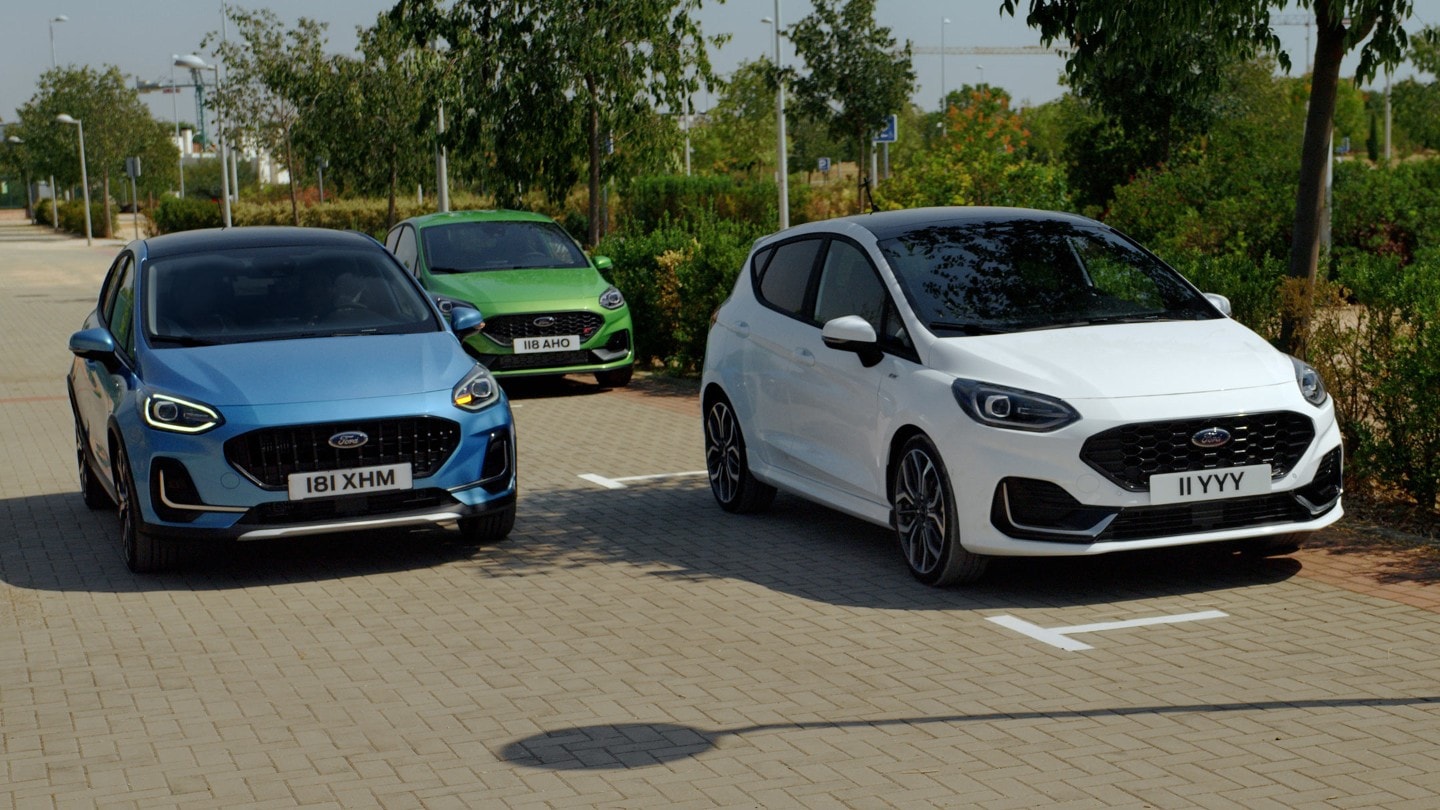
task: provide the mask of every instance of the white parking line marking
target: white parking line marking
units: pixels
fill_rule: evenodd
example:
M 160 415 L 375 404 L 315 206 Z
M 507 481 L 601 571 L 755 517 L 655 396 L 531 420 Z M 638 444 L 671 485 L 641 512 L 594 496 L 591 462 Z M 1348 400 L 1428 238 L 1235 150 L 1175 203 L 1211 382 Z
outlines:
M 627 488 L 626 482 L 653 480 L 672 478 L 702 476 L 708 475 L 707 470 L 635 476 L 616 478 L 608 478 L 592 473 L 579 474 L 577 477 L 608 489 L 622 489 Z
M 1229 615 L 1216 609 L 1200 612 L 1170 616 L 1162 616 L 1131 620 L 1054 628 L 1044 628 L 1010 615 L 987 617 L 988 621 L 998 624 L 1064 650 L 1073 651 L 1092 649 L 1091 646 L 1067 637 L 1075 634 L 1160 624 L 1176 623 L 1221 618 Z

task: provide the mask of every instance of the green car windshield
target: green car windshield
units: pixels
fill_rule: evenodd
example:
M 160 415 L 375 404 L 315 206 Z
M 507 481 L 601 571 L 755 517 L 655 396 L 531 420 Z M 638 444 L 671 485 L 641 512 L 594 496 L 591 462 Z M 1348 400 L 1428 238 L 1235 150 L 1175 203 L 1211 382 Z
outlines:
M 581 268 L 589 266 L 586 256 L 564 230 L 548 221 L 476 221 L 430 226 L 420 230 L 426 264 L 431 273 L 459 273 L 538 268 Z

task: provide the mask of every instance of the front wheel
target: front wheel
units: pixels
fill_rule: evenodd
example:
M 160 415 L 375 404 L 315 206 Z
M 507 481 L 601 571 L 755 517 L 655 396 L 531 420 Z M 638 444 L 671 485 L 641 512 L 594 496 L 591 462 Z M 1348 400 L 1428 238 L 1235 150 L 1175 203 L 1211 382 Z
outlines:
M 516 507 L 513 505 L 499 512 L 460 519 L 459 526 L 463 540 L 468 545 L 486 545 L 499 542 L 506 538 L 513 528 L 516 515 Z
M 616 388 L 628 386 L 633 376 L 633 365 L 615 369 L 596 372 L 595 377 L 599 386 L 607 388 Z
M 749 470 L 745 444 L 738 420 L 729 401 L 722 396 L 717 396 L 706 408 L 704 423 L 706 466 L 712 492 L 718 504 L 726 511 L 737 513 L 750 513 L 765 510 L 776 496 L 776 489 L 756 479 Z
M 906 441 L 892 480 L 893 521 L 902 553 L 914 577 L 922 583 L 937 587 L 976 581 L 984 572 L 989 559 L 964 550 L 961 543 L 951 482 L 937 449 L 927 437 L 918 435 Z
M 121 523 L 121 552 L 126 565 L 133 573 L 147 573 L 159 571 L 175 566 L 179 557 L 178 547 L 153 535 L 145 528 L 137 500 L 138 495 L 134 482 L 134 475 L 128 455 L 122 445 L 115 448 L 114 455 L 114 477 L 117 494 L 116 502 L 118 516 Z

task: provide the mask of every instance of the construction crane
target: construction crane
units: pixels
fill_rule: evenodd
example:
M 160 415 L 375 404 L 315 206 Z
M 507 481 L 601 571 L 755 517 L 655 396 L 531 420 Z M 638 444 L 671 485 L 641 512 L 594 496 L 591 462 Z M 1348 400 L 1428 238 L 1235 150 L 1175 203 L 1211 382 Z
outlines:
M 182 88 L 195 88 L 196 116 L 196 138 L 202 145 L 208 145 L 206 130 L 204 106 L 204 96 L 205 86 L 199 70 L 191 70 L 192 78 L 192 84 L 178 84 L 167 81 L 147 81 L 136 78 L 136 90 L 140 93 L 160 92 L 165 93 L 172 93 L 177 92 Z

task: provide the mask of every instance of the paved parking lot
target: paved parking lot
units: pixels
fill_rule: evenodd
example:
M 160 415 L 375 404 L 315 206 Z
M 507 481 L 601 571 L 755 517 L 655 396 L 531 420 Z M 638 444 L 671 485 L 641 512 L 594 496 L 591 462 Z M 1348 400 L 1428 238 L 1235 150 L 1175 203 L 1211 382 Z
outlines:
M 517 528 L 506 543 L 476 549 L 436 536 L 346 537 L 216 552 L 180 573 L 140 577 L 127 572 L 115 547 L 116 518 L 84 509 L 74 483 L 72 429 L 63 389 L 67 337 L 86 312 L 114 247 L 35 239 L 33 230 L 0 228 L 0 749 L 0 807 L 701 807 L 1435 807 L 1440 788 L 1440 616 L 1425 603 L 1339 582 L 1320 554 L 1245 564 L 1190 552 L 1000 564 L 982 586 L 936 592 L 913 583 L 884 531 L 782 495 L 768 515 L 737 517 L 715 508 L 703 476 L 698 406 L 688 386 L 641 379 L 632 390 L 600 392 L 586 379 L 510 386 L 520 431 L 521 497 Z

